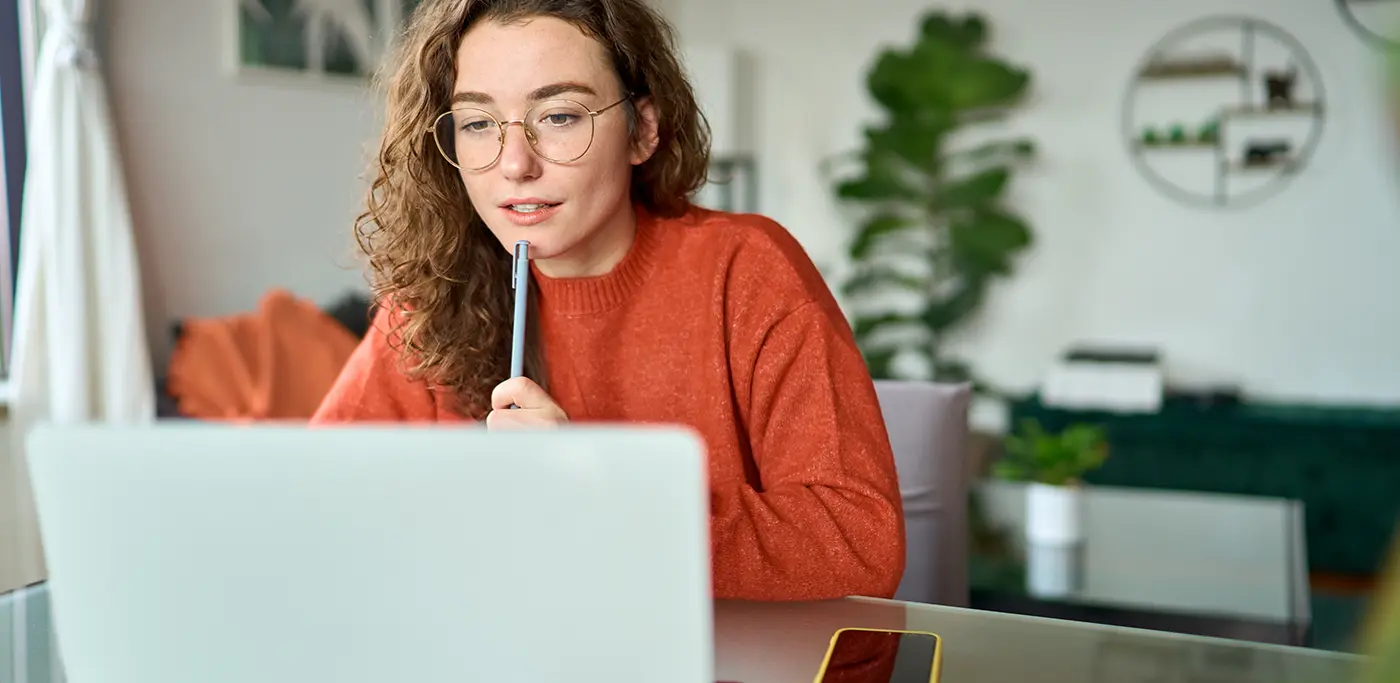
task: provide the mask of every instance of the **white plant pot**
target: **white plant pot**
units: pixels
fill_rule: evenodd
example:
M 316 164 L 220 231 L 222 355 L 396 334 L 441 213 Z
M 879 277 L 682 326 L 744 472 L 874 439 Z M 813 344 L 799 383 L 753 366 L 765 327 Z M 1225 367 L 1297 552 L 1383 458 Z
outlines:
M 1032 595 L 1051 598 L 1067 596 L 1075 592 L 1080 584 L 1083 531 L 1083 490 L 1077 486 L 1057 486 L 1031 482 L 1026 489 L 1026 546 L 1027 562 L 1026 573 L 1027 589 Z

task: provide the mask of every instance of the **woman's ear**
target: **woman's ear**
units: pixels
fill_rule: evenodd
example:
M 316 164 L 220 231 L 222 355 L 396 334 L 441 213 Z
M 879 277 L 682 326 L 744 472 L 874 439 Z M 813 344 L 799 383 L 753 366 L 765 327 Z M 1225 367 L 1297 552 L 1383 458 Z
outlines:
M 636 100 L 635 104 L 637 120 L 635 133 L 633 139 L 631 161 L 632 165 L 640 165 L 650 159 L 659 145 L 659 113 L 651 97 L 643 97 Z

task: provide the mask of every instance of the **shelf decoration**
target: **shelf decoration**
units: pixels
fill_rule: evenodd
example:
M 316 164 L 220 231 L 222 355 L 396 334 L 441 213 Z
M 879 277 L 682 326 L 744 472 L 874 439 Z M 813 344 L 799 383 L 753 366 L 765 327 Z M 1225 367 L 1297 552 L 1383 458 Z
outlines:
M 1400 0 L 1335 0 L 1338 12 L 1343 22 L 1366 43 L 1384 52 L 1390 53 L 1400 50 Z
M 1215 147 L 1219 142 L 1219 118 L 1210 118 L 1191 129 L 1184 123 L 1176 123 L 1162 129 L 1152 126 L 1143 127 L 1138 143 L 1138 147 L 1169 148 L 1186 148 Z
M 697 194 L 694 200 L 699 205 L 722 211 L 742 213 L 759 213 L 758 196 L 758 176 L 756 159 L 751 154 L 726 154 L 712 158 L 708 174 L 708 182 Z
M 1271 23 L 1251 17 L 1227 16 L 1196 20 L 1169 33 L 1153 46 L 1135 71 L 1124 102 L 1124 129 L 1131 159 L 1151 185 L 1182 203 L 1219 207 L 1252 205 L 1283 189 L 1303 169 L 1319 141 L 1323 127 L 1324 99 L 1320 73 L 1299 40 Z
M 1209 56 L 1183 59 L 1168 59 L 1158 58 L 1151 61 L 1140 70 L 1140 78 L 1144 80 L 1226 76 L 1239 76 L 1244 74 L 1245 66 L 1230 56 Z

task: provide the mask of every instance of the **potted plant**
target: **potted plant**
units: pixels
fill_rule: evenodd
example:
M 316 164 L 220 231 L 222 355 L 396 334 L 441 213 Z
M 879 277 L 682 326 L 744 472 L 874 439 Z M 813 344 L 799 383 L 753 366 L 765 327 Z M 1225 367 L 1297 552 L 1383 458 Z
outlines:
M 1361 652 L 1370 657 L 1356 683 L 1391 683 L 1400 679 L 1400 533 L 1396 534 L 1385 563 L 1385 570 L 1377 588 L 1360 633 Z M 1385 91 L 1388 98 L 1387 103 L 1392 124 L 1400 133 L 1400 49 L 1387 52 L 1387 81 Z
M 1397 535 L 1385 562 L 1383 574 L 1360 629 L 1359 638 L 1360 651 L 1369 658 L 1358 677 L 1353 683 L 1393 683 L 1400 680 L 1400 535 Z
M 909 47 L 882 50 L 866 75 L 869 96 L 883 109 L 884 121 L 863 129 L 864 146 L 851 154 L 863 168 L 835 184 L 836 195 L 866 213 L 848 249 L 854 272 L 840 287 L 852 301 L 852 327 L 871 372 L 877 379 L 894 377 L 893 360 L 910 353 L 926 361 L 932 380 L 961 381 L 972 379 L 965 364 L 945 356 L 944 345 L 950 334 L 978 310 L 993 279 L 1010 274 L 1014 257 L 1032 243 L 1028 224 L 1002 204 L 1014 167 L 1033 156 L 1033 144 L 1024 138 L 992 139 L 975 146 L 957 146 L 954 139 L 974 127 L 1003 118 L 1029 89 L 1030 73 L 986 53 L 989 26 L 978 13 L 957 17 L 935 10 L 924 15 L 915 42 Z M 914 307 L 893 312 L 869 304 L 890 302 L 890 297 L 917 300 Z
M 1385 73 L 1383 91 L 1385 98 L 1386 108 L 1393 135 L 1400 139 L 1400 49 L 1386 51 Z
M 1034 419 L 1022 421 L 1021 430 L 1006 437 L 1003 457 L 994 464 L 993 472 L 998 478 L 1027 482 L 1026 499 L 1027 585 L 1033 595 L 1060 596 L 1072 592 L 1077 584 L 1077 555 L 1083 539 L 1082 478 L 1084 474 L 1101 466 L 1109 455 L 1104 429 L 1094 425 L 1076 423 L 1057 433 L 1049 433 Z

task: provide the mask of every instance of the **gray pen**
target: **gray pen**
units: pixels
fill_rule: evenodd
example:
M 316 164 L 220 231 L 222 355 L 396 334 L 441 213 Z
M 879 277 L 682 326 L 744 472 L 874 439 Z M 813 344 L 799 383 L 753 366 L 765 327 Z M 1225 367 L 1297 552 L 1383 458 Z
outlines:
M 514 320 L 511 361 L 511 378 L 520 377 L 525 373 L 523 368 L 525 344 L 529 281 L 530 269 L 528 259 L 529 242 L 524 240 L 516 241 L 512 270 L 512 287 L 514 291 Z

